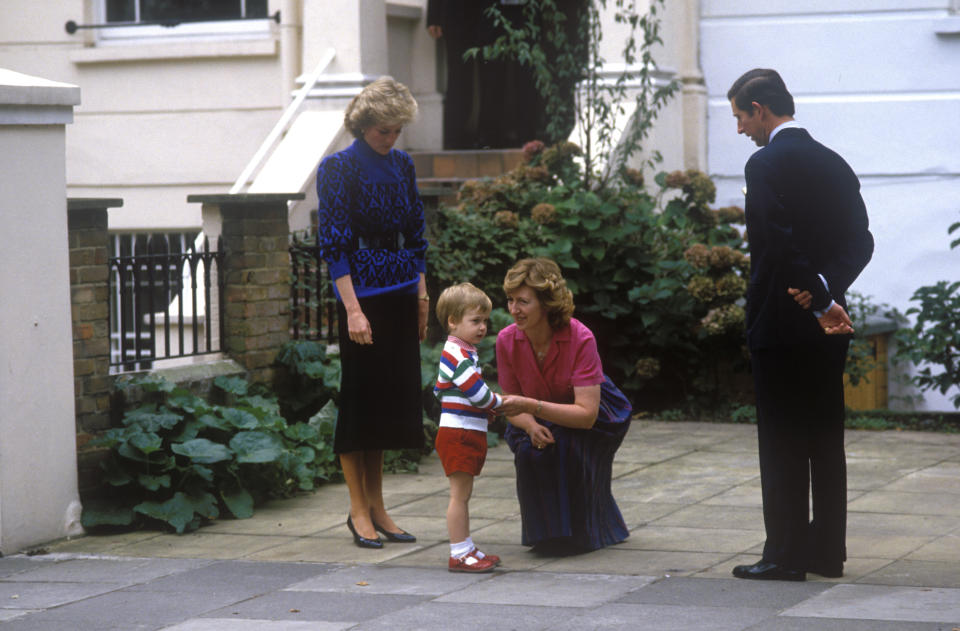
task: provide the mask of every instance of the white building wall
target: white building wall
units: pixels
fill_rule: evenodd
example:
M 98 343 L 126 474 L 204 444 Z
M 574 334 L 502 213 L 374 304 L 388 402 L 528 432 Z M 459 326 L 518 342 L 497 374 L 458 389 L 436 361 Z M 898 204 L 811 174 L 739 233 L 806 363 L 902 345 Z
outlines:
M 948 226 L 960 218 L 960 71 L 960 35 L 937 33 L 951 28 L 950 0 L 769 0 L 761 4 L 730 0 L 702 0 L 701 28 L 702 64 L 708 91 L 708 170 L 718 184 L 718 205 L 742 204 L 743 164 L 756 147 L 747 138 L 739 136 L 725 94 L 737 76 L 754 67 L 777 68 L 796 100 L 797 118 L 820 141 L 842 154 L 860 177 L 876 243 L 874 258 L 852 289 L 903 311 L 911 306 L 910 298 L 915 288 L 941 280 L 957 280 L 960 273 L 960 250 L 949 250 Z M 947 397 L 928 392 L 918 409 L 953 410 Z M 905 402 L 893 400 L 891 406 L 909 407 Z

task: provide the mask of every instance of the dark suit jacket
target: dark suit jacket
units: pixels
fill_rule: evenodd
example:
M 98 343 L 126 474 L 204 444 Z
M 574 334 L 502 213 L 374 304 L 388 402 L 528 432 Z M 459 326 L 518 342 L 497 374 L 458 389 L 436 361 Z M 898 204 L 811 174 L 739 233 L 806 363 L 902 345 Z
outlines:
M 874 245 L 858 179 L 850 167 L 838 154 L 816 141 L 804 129 L 788 128 L 780 131 L 769 144 L 752 155 L 745 166 L 747 235 L 751 256 L 751 271 L 747 302 L 747 338 L 750 349 L 773 348 L 824 339 L 825 335 L 812 312 L 826 308 L 832 299 L 846 308 L 844 294 L 871 258 Z M 802 309 L 787 292 L 788 286 L 810 291 L 814 298 L 810 311 Z M 817 275 L 822 274 L 828 283 L 829 293 Z

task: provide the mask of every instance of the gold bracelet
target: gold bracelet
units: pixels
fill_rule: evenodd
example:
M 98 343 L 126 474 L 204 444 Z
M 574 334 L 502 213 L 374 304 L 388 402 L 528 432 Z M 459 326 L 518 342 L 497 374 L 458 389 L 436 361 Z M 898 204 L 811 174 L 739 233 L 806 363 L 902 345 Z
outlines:
M 424 296 L 418 296 L 418 300 L 422 301 L 426 301 L 429 302 L 429 295 L 427 294 L 422 295 Z
M 534 416 L 538 416 L 540 414 L 542 407 L 542 401 L 538 400 L 537 403 L 537 407 L 535 411 Z

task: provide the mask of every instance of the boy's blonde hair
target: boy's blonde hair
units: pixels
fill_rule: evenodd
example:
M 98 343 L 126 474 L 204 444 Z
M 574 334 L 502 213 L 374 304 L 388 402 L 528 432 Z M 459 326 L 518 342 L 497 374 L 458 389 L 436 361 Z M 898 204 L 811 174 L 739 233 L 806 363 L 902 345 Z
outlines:
M 488 314 L 492 309 L 492 303 L 489 297 L 481 290 L 469 282 L 464 282 L 446 288 L 439 297 L 436 304 L 436 315 L 441 324 L 448 329 L 450 320 L 459 323 L 467 311 L 473 309 L 477 309 Z

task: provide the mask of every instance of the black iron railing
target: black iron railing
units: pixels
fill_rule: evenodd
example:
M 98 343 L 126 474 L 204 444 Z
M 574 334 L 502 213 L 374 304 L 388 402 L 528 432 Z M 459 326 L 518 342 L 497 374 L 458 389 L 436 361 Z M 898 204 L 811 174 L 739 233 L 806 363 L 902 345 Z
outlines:
M 134 242 L 140 247 L 117 247 L 121 254 L 109 258 L 108 290 L 110 303 L 111 367 L 116 372 L 149 369 L 154 360 L 217 353 L 222 349 L 223 309 L 222 249 L 218 241 L 217 250 L 212 252 L 205 238 L 201 250 L 197 252 L 192 243 L 181 249 L 165 235 L 153 235 Z
M 206 22 L 216 22 L 270 19 L 279 24 L 280 20 L 280 12 L 276 11 L 273 15 L 265 16 L 239 16 L 216 18 L 212 17 L 194 18 L 174 18 L 154 20 L 108 22 L 100 24 L 79 24 L 72 20 L 65 22 L 65 31 L 69 34 L 75 34 L 78 30 L 91 29 L 104 29 L 124 27 L 154 26 L 173 27 L 183 24 Z
M 332 344 L 337 341 L 336 303 L 326 265 L 320 257 L 318 245 L 295 241 L 289 248 L 292 266 L 291 291 L 291 335 L 293 340 L 322 340 Z

